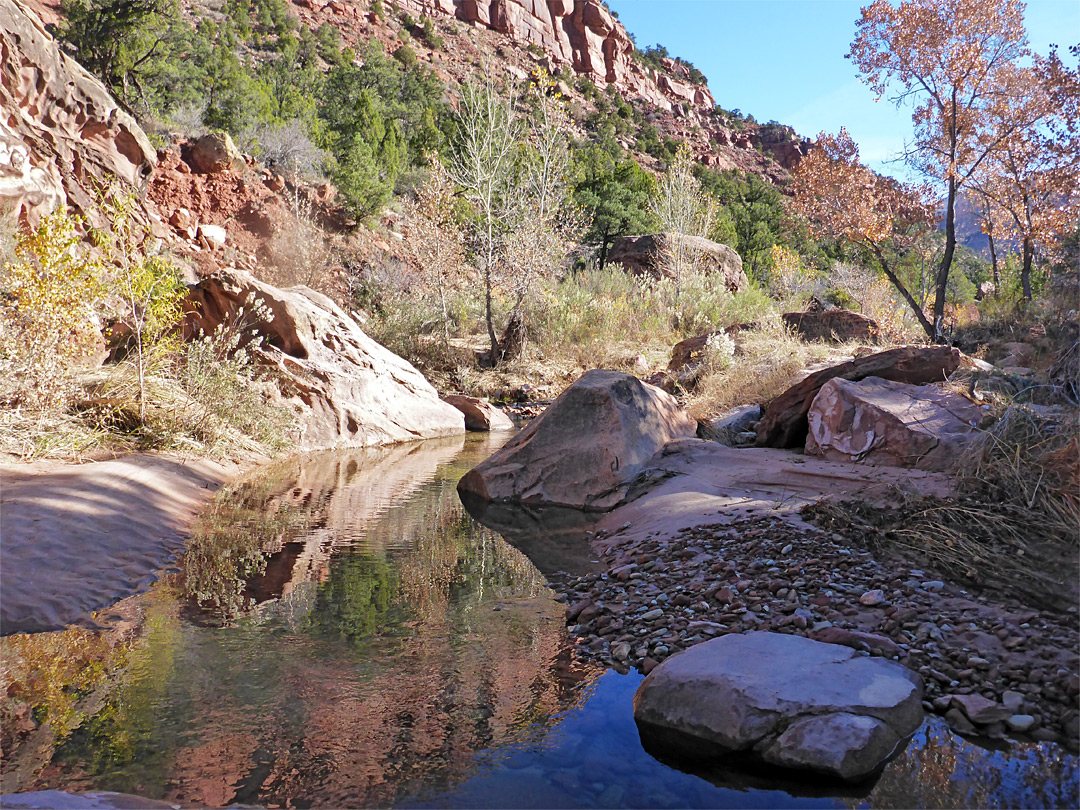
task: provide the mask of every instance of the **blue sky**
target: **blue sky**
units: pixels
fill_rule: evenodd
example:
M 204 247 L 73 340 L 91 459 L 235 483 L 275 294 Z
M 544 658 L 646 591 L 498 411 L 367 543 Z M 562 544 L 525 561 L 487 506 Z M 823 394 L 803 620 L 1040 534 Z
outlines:
M 885 163 L 900 151 L 911 130 L 909 109 L 898 110 L 886 99 L 875 103 L 873 93 L 857 79 L 854 68 L 846 58 L 861 8 L 871 0 L 607 0 L 641 48 L 660 42 L 673 54 L 693 62 L 706 76 L 717 103 L 727 109 L 738 109 L 762 122 L 773 120 L 794 126 L 799 133 L 812 138 L 822 130 L 834 132 L 845 125 L 860 147 L 862 159 L 881 173 L 905 176 L 905 170 L 899 163 Z M 1080 2 L 1076 0 L 1028 0 L 1026 16 L 1028 38 L 1035 51 L 1046 54 L 1050 43 L 1059 44 L 1064 56 L 1068 45 L 1080 42 Z

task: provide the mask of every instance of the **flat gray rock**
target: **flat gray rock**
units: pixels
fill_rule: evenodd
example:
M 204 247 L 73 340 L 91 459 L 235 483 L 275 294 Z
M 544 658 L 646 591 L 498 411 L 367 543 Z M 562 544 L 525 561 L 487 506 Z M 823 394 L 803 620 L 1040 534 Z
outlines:
M 856 780 L 879 769 L 920 725 L 923 718 L 921 681 L 918 676 L 895 662 L 856 655 L 855 650 L 791 635 L 753 632 L 742 635 L 732 634 L 699 644 L 665 661 L 645 679 L 634 698 L 635 717 L 644 736 L 655 733 L 662 740 L 685 738 L 684 750 L 698 740 L 709 749 L 722 752 L 748 751 L 775 765 L 816 771 L 848 780 Z

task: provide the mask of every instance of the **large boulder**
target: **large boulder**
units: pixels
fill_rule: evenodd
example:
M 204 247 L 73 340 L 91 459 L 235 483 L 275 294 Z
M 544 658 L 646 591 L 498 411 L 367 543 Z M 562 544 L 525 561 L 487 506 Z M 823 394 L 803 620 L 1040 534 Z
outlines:
M 464 416 L 466 430 L 481 432 L 507 430 L 512 430 L 514 426 L 513 422 L 504 412 L 493 406 L 488 400 L 464 395 L 446 395 L 441 399 L 461 411 Z
M 457 487 L 463 498 L 475 505 L 497 502 L 545 506 L 562 506 L 603 511 L 615 506 L 626 494 L 628 484 L 663 446 L 675 438 L 694 436 L 697 424 L 671 396 L 625 373 L 606 370 L 588 371 L 563 393 L 545 411 L 492 456 L 463 477 Z
M 835 461 L 855 461 L 932 470 L 948 470 L 982 438 L 977 429 L 987 415 L 985 411 L 964 397 L 931 385 L 917 386 L 870 377 L 856 383 L 834 378 L 824 384 L 815 398 L 808 413 L 808 434 L 805 447 L 807 454 Z
M 855 341 L 868 342 L 876 339 L 879 325 L 872 319 L 859 313 L 844 309 L 832 309 L 794 313 L 785 313 L 782 317 L 783 322 L 806 341 L 821 340 L 835 342 L 844 342 Z
M 189 293 L 189 309 L 185 321 L 185 335 L 211 334 L 220 324 L 238 320 L 241 307 L 250 313 L 254 302 L 261 301 L 273 316 L 258 322 L 254 331 L 265 340 L 256 351 L 260 360 L 276 369 L 283 392 L 297 404 L 300 412 L 299 449 L 370 446 L 464 433 L 464 419 L 461 411 L 441 401 L 436 391 L 413 366 L 367 336 L 353 320 L 326 296 L 302 286 L 282 290 L 263 283 L 243 271 L 224 271 L 200 281 Z
M 96 194 L 119 180 L 131 190 L 143 189 L 154 169 L 157 154 L 136 121 L 117 104 L 104 86 L 78 63 L 63 54 L 36 14 L 17 1 L 0 0 L 0 210 L 7 208 L 18 218 L 32 222 L 63 205 L 70 205 L 88 217 L 95 228 L 105 224 L 97 211 Z
M 744 272 L 742 260 L 736 251 L 729 247 L 701 237 L 670 233 L 620 237 L 613 243 L 607 258 L 608 262 L 621 265 L 628 271 L 640 276 L 648 276 L 659 279 L 667 275 L 661 258 L 670 245 L 677 243 L 684 249 L 696 256 L 700 268 L 705 272 L 718 274 L 723 278 L 725 286 L 730 292 L 738 292 L 749 287 L 749 282 Z
M 634 696 L 634 715 L 646 746 L 699 757 L 722 757 L 739 752 L 785 768 L 810 770 L 853 782 L 874 772 L 901 749 L 923 721 L 922 686 L 919 676 L 893 661 L 859 656 L 852 649 L 785 634 L 751 632 L 744 635 L 731 634 L 696 645 L 664 661 L 647 676 Z
M 811 374 L 770 402 L 757 426 L 757 445 L 766 447 L 791 448 L 804 445 L 808 431 L 807 414 L 817 393 L 827 381 L 837 378 L 856 381 L 872 376 L 917 385 L 943 381 L 960 367 L 963 357 L 959 350 L 945 346 L 903 347 L 855 359 Z
M 245 165 L 242 155 L 234 144 L 229 134 L 224 132 L 214 132 L 202 136 L 190 144 L 190 155 L 191 161 L 198 170 L 207 174 L 211 174 L 242 169 Z

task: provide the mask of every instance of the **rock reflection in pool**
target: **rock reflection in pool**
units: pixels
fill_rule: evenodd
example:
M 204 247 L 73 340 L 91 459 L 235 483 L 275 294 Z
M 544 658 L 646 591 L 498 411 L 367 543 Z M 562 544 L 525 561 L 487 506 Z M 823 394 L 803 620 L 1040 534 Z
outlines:
M 746 789 L 723 774 L 689 774 L 661 764 L 641 749 L 630 700 L 641 678 L 575 663 L 563 623 L 564 606 L 554 601 L 540 573 L 517 549 L 465 518 L 454 489 L 460 475 L 491 452 L 503 437 L 432 440 L 387 450 L 322 454 L 286 463 L 235 489 L 242 503 L 222 504 L 207 522 L 208 536 L 193 545 L 184 572 L 116 611 L 132 618 L 109 665 L 120 670 L 110 685 L 81 675 L 78 710 L 63 710 L 63 729 L 74 729 L 13 783 L 7 765 L 22 756 L 5 746 L 5 789 L 113 790 L 210 808 L 236 803 L 298 807 L 435 806 L 458 807 L 850 807 L 1077 806 L 1077 759 L 1052 746 L 1027 746 L 996 754 L 965 743 L 938 726 L 926 727 L 864 796 L 798 796 L 776 789 Z M 67 651 L 29 639 L 6 648 L 38 647 L 32 662 Z M 192 623 L 183 585 L 203 603 Z
M 234 544 L 244 561 L 231 566 L 221 554 L 204 549 L 186 563 L 212 561 L 214 573 L 185 571 L 182 578 L 218 595 L 237 589 L 238 575 L 252 568 L 263 572 L 246 586 L 247 600 L 203 599 L 201 617 L 219 612 L 218 621 L 179 622 L 180 602 L 173 603 L 168 657 L 144 650 L 159 666 L 140 667 L 107 698 L 105 706 L 62 743 L 37 787 L 117 790 L 213 807 L 238 802 L 274 806 L 385 806 L 422 785 L 449 785 L 468 776 L 478 752 L 535 739 L 558 722 L 583 686 L 600 672 L 574 664 L 562 620 L 563 610 L 527 558 L 490 531 L 474 524 L 462 511 L 454 487 L 462 468 L 491 453 L 492 445 L 458 438 L 383 451 L 322 454 L 299 461 L 291 475 L 280 469 L 237 490 L 274 517 L 249 519 L 246 526 L 272 529 L 262 542 L 283 564 L 256 562 L 253 542 Z M 136 718 L 128 705 L 135 694 L 153 696 Z

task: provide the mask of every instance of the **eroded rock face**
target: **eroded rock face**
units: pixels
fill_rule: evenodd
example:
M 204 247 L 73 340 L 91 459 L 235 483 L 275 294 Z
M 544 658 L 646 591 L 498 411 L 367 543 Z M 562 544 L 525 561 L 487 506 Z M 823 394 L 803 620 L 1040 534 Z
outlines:
M 665 275 L 660 257 L 668 244 L 674 240 L 681 244 L 683 248 L 696 254 L 704 272 L 721 274 L 727 289 L 732 292 L 738 292 L 747 288 L 750 284 L 744 272 L 741 257 L 731 248 L 704 238 L 674 234 L 661 233 L 636 236 L 621 237 L 614 242 L 608 256 L 608 262 L 621 265 L 633 274 L 660 278 Z
M 957 349 L 944 346 L 927 347 L 903 347 L 855 359 L 811 374 L 769 403 L 756 429 L 758 446 L 785 448 L 798 447 L 805 443 L 808 429 L 807 414 L 817 393 L 826 382 L 835 378 L 856 381 L 872 376 L 916 385 L 943 381 L 960 367 L 963 357 Z
M 297 402 L 301 410 L 299 449 L 369 446 L 464 433 L 464 419 L 460 411 L 440 400 L 435 390 L 413 366 L 367 336 L 351 318 L 326 297 L 303 286 L 281 290 L 260 282 L 243 271 L 226 271 L 200 281 L 189 293 L 190 310 L 185 321 L 186 334 L 210 333 L 222 322 L 235 318 L 241 306 L 250 311 L 252 298 L 261 299 L 273 314 L 273 321 L 259 323 L 257 332 L 266 338 L 265 346 L 257 352 L 261 360 L 273 366 L 281 377 L 283 394 Z
M 501 449 L 462 478 L 457 489 L 466 499 L 480 505 L 492 502 L 512 502 L 540 506 L 564 506 L 597 510 L 610 509 L 624 497 L 629 482 L 664 445 L 675 438 L 694 436 L 697 422 L 678 406 L 674 398 L 626 373 L 595 369 L 584 374 L 547 409 Z
M 877 338 L 878 326 L 874 320 L 859 313 L 843 309 L 828 310 L 797 313 L 785 313 L 782 317 L 784 323 L 792 328 L 805 340 L 810 341 L 819 340 L 844 342 L 849 341 L 871 341 Z
M 461 395 L 448 395 L 443 397 L 443 401 L 462 412 L 467 430 L 481 432 L 512 430 L 515 426 L 508 416 L 485 399 Z
M 859 656 L 849 648 L 784 634 L 752 632 L 723 636 L 695 646 L 664 661 L 648 675 L 634 696 L 634 713 L 644 740 L 697 756 L 721 756 L 735 752 L 750 752 L 764 761 L 787 768 L 811 770 L 846 780 L 857 780 L 877 770 L 902 747 L 923 721 L 922 688 L 920 677 L 895 662 Z
M 871 377 L 856 382 L 834 379 L 824 383 L 808 411 L 808 432 L 805 448 L 807 454 L 835 461 L 853 461 L 932 470 L 948 470 L 971 451 L 982 435 L 977 430 L 987 413 L 965 398 L 932 385 L 917 386 Z
M 37 16 L 15 0 L 0 0 L 0 201 L 23 220 L 32 222 L 61 205 L 69 204 L 88 217 L 91 225 L 101 226 L 95 203 L 96 188 L 110 186 L 117 178 L 133 188 L 143 188 L 154 170 L 155 151 L 134 119 L 120 109 L 103 85 L 73 60 L 62 53 Z

